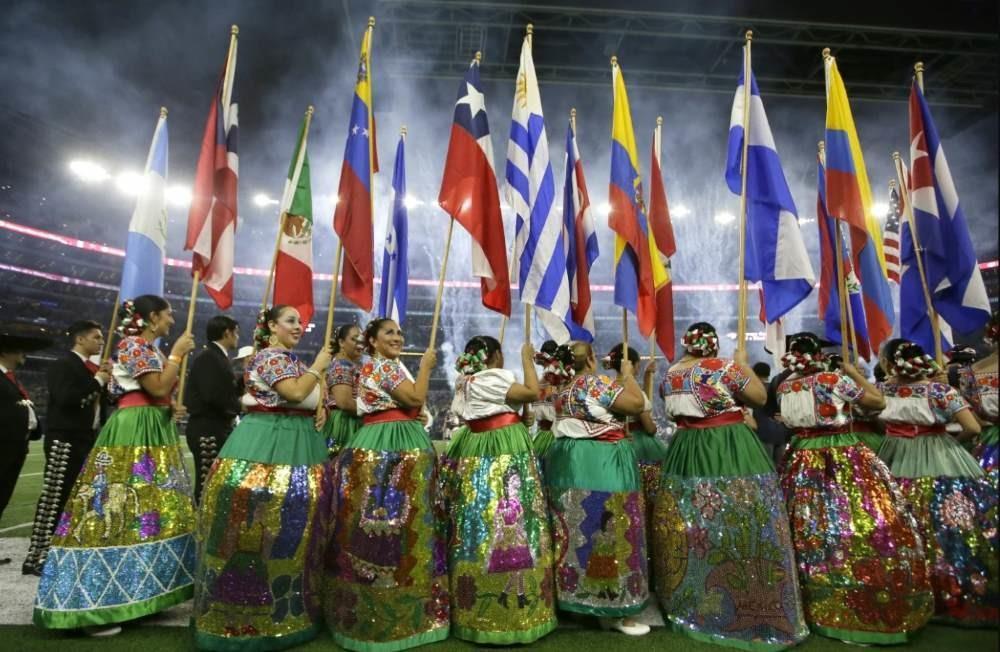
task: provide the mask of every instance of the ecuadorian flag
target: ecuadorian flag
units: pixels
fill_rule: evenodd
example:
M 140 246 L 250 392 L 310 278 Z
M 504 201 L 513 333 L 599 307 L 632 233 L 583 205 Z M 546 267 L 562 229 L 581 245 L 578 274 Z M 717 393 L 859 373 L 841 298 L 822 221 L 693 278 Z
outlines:
M 827 56 L 825 61 L 827 97 L 826 136 L 826 203 L 829 216 L 847 222 L 850 230 L 853 267 L 860 282 L 871 347 L 874 352 L 892 335 L 894 312 L 880 235 L 880 229 L 872 209 L 872 196 L 861 149 L 844 84 L 833 57 Z
M 656 325 L 656 290 L 668 282 L 668 273 L 659 255 L 654 235 L 650 231 L 643 199 L 637 152 L 629 105 L 624 80 L 616 59 L 612 59 L 613 92 L 613 108 L 611 170 L 609 196 L 610 211 L 608 220 L 609 226 L 615 234 L 615 282 L 614 303 L 636 314 L 640 333 L 648 338 Z

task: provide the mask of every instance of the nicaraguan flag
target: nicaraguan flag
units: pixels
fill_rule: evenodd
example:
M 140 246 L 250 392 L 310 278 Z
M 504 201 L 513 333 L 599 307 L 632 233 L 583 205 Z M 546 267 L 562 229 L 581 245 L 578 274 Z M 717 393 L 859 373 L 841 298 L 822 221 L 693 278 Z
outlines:
M 381 283 L 378 312 L 379 316 L 391 318 L 402 326 L 406 315 L 408 276 L 407 252 L 408 248 L 408 216 L 405 202 L 406 192 L 405 163 L 405 138 L 401 135 L 397 147 L 392 180 L 393 198 L 387 229 L 383 255 Z
M 166 228 L 167 216 L 165 198 L 168 164 L 168 133 L 166 111 L 162 110 L 156 126 L 146 163 L 142 186 L 129 227 L 121 285 L 120 301 L 130 300 L 145 294 L 163 296 Z

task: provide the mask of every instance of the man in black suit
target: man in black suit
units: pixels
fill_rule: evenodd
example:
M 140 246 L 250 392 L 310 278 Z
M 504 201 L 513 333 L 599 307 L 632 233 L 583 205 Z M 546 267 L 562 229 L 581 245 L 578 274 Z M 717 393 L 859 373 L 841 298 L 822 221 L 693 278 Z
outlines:
M 239 324 L 228 316 L 218 315 L 211 318 L 206 327 L 207 346 L 193 360 L 187 382 L 185 402 L 190 417 L 186 429 L 186 440 L 195 460 L 195 500 L 200 502 L 202 486 L 207 473 L 232 429 L 234 422 L 240 411 L 240 396 L 229 357 L 229 351 L 237 349 L 239 338 Z
M 52 344 L 51 340 L 34 335 L 25 335 L 13 328 L 2 328 L 0 332 L 0 519 L 10 500 L 28 452 L 29 441 L 41 438 L 41 428 L 30 396 L 15 374 L 15 370 L 25 363 L 26 353 L 48 347 Z M 11 558 L 0 558 L 0 565 L 11 563 Z
M 110 379 L 110 363 L 106 362 L 101 367 L 91 359 L 101 355 L 105 342 L 101 326 L 94 321 L 82 320 L 69 325 L 67 333 L 71 348 L 48 367 L 47 378 L 49 398 L 46 419 L 46 432 L 44 445 L 45 461 L 42 490 L 37 503 L 28 553 L 22 567 L 22 574 L 40 575 L 48 552 L 50 541 L 80 471 L 96 439 L 106 412 L 106 387 Z

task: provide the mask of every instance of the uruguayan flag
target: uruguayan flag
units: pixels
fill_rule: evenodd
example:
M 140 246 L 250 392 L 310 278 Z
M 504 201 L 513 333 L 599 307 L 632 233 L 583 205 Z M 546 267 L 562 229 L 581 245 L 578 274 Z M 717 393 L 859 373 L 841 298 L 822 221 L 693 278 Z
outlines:
M 766 318 L 769 324 L 780 318 L 809 295 L 815 276 L 800 232 L 796 208 L 785 178 L 756 82 L 751 72 L 749 116 L 749 139 L 747 151 L 747 206 L 745 278 L 750 281 L 760 281 L 763 288 Z M 733 104 L 729 134 L 726 179 L 731 192 L 740 194 L 743 145 L 744 82 L 742 72 Z
M 566 250 L 567 246 L 561 216 L 555 207 L 555 188 L 544 124 L 539 90 L 532 59 L 530 41 L 526 38 L 522 47 L 519 72 L 517 78 L 506 167 L 506 198 L 516 211 L 515 258 L 517 262 L 521 301 L 536 308 L 536 313 L 549 335 L 559 343 L 566 342 L 570 337 L 570 295 L 567 274 Z
M 145 294 L 163 295 L 166 227 L 167 216 L 165 198 L 168 163 L 168 135 L 166 111 L 162 110 L 153 137 L 146 164 L 142 185 L 130 223 L 129 227 L 120 293 L 120 301 L 130 300 Z

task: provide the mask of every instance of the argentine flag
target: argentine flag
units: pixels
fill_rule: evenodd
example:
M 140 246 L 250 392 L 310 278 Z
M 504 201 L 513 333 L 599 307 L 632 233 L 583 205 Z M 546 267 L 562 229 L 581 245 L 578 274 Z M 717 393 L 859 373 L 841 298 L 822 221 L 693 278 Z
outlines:
M 155 129 L 145 168 L 142 185 L 129 226 L 120 293 L 120 301 L 130 300 L 145 294 L 163 295 L 166 228 L 167 219 L 165 197 L 168 163 L 168 135 L 166 109 L 161 109 L 161 114 Z

